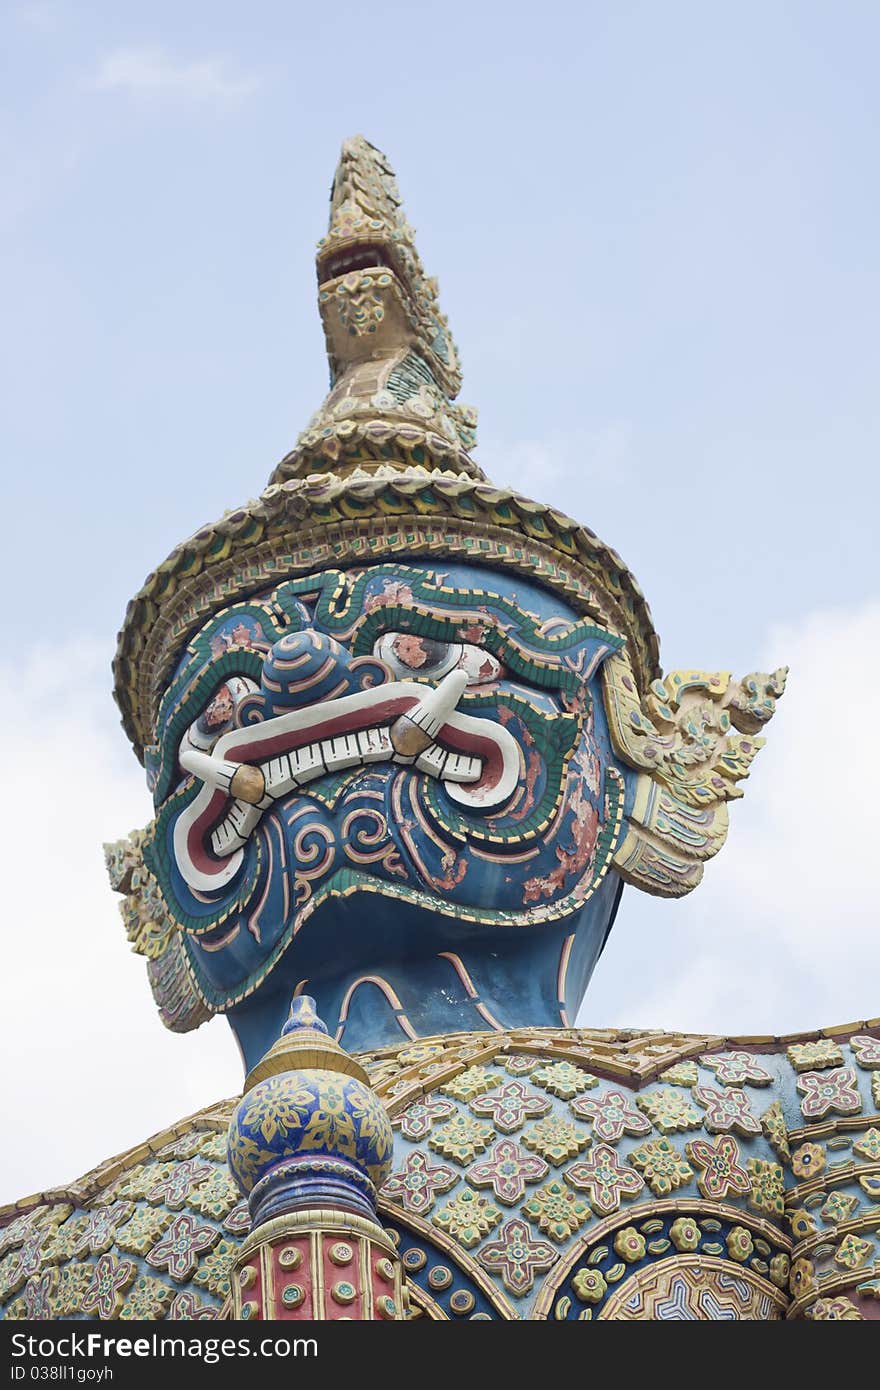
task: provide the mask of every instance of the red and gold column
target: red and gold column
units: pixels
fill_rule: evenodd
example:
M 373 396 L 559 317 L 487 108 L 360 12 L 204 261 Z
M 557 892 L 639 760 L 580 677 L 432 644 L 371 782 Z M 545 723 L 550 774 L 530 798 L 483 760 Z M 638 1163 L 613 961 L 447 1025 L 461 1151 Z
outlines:
M 249 1318 L 340 1320 L 397 1319 L 402 1311 L 402 1273 L 395 1249 L 375 1222 L 328 1208 L 274 1219 L 256 1230 L 242 1248 L 237 1263 L 237 1282 L 233 1293 L 235 1316 Z

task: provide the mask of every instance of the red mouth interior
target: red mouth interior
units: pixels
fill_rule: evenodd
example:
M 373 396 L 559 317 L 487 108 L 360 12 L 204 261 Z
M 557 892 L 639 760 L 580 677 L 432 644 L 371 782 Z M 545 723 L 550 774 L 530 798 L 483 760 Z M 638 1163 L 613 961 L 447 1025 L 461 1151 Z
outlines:
M 418 698 L 410 693 L 386 698 L 341 715 L 333 715 L 331 702 L 327 715 L 307 726 L 281 732 L 273 732 L 271 719 L 265 723 L 265 737 L 251 739 L 238 745 L 226 746 L 224 757 L 235 762 L 261 762 L 327 738 L 363 731 L 373 727 L 391 723 L 418 703 Z

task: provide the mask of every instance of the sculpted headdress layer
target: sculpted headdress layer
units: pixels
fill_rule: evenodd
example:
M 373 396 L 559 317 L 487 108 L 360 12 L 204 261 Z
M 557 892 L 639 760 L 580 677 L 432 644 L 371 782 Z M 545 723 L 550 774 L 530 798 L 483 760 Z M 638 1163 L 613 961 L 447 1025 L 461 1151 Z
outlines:
M 454 404 L 461 382 L 457 350 L 438 304 L 436 281 L 425 277 L 391 169 L 383 155 L 360 136 L 345 143 L 332 191 L 329 231 L 318 245 L 319 308 L 325 326 L 332 390 L 291 453 L 280 462 L 261 496 L 197 531 L 152 573 L 128 609 L 114 666 L 117 698 L 126 730 L 139 752 L 153 741 L 157 704 L 170 668 L 182 646 L 207 616 L 236 597 L 264 590 L 285 576 L 397 556 L 454 556 L 520 573 L 560 593 L 578 612 L 590 614 L 626 637 L 640 690 L 659 672 L 657 639 L 646 602 L 622 560 L 587 528 L 552 507 L 491 484 L 469 454 L 475 443 L 476 411 Z

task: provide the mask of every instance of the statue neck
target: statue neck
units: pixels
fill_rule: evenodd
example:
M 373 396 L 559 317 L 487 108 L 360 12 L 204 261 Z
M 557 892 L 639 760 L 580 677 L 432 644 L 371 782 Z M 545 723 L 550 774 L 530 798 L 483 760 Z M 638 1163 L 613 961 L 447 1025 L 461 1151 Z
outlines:
M 253 1067 L 281 1032 L 295 990 L 311 995 L 331 1034 L 351 1053 L 401 1044 L 414 1039 L 452 1033 L 535 1027 L 570 1027 L 614 918 L 622 884 L 611 874 L 577 916 L 529 930 L 477 929 L 467 923 L 414 914 L 407 933 L 410 954 L 382 930 L 381 899 L 360 895 L 334 903 L 333 922 L 338 949 L 331 954 L 313 949 L 323 936 L 319 929 L 297 952 L 294 965 L 283 959 L 271 978 L 271 985 L 228 1013 L 247 1068 Z M 356 963 L 356 939 L 371 941 L 370 964 Z M 425 954 L 412 954 L 413 942 L 425 946 L 435 937 Z M 436 940 L 436 926 L 442 926 L 444 940 Z M 381 958 L 383 944 L 389 948 L 386 960 Z

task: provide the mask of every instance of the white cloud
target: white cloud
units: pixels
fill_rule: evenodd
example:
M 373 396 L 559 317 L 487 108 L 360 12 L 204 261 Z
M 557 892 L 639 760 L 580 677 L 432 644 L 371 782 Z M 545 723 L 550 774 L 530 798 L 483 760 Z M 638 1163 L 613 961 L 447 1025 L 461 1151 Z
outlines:
M 92 81 L 92 85 L 99 90 L 124 92 L 133 97 L 144 99 L 179 99 L 218 106 L 236 105 L 260 84 L 255 75 L 235 71 L 225 58 L 213 57 L 200 58 L 187 61 L 176 58 L 159 46 L 145 45 L 118 49 L 104 56 Z
M 0 705 L 5 713 L 0 839 L 3 846 L 3 951 L 0 975 L 0 1043 L 4 1142 L 0 1148 L 0 1203 L 78 1177 L 94 1165 L 198 1108 L 240 1089 L 241 1070 L 232 1034 L 220 1019 L 185 1037 L 171 1035 L 160 1024 L 146 980 L 145 962 L 130 951 L 103 865 L 102 841 L 116 839 L 149 818 L 150 804 L 141 772 L 116 721 L 109 693 L 109 653 L 94 643 L 83 641 L 35 648 L 0 666 Z
M 880 933 L 876 865 L 880 835 L 880 747 L 876 735 L 876 693 L 880 686 L 880 601 L 849 611 L 828 609 L 770 633 L 763 649 L 764 670 L 785 662 L 792 667 L 787 690 L 766 733 L 767 743 L 756 759 L 742 802 L 731 805 L 731 837 L 717 860 L 707 866 L 703 882 L 687 900 L 664 905 L 626 890 L 609 949 L 587 996 L 584 1019 L 691 1030 L 776 1034 L 833 1025 L 880 1015 Z M 634 962 L 644 973 L 644 985 L 633 994 L 631 984 Z

